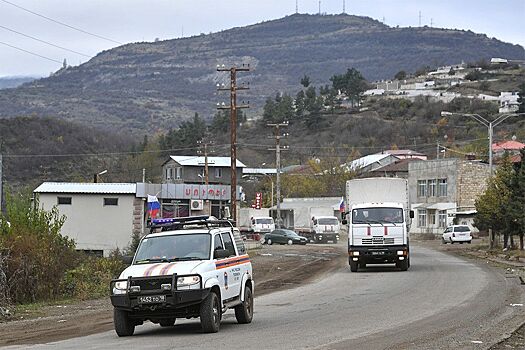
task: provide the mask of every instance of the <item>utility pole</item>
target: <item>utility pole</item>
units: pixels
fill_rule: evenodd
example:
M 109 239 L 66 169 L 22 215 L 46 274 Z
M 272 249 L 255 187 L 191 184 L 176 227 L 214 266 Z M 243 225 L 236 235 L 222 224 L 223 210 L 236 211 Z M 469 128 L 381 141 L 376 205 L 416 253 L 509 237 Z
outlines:
M 431 28 L 433 28 L 433 18 L 431 18 L 430 25 Z
M 295 13 L 298 14 L 298 0 L 296 0 L 296 2 Z
M 436 159 L 439 159 L 440 146 L 439 141 L 437 141 L 436 150 Z
M 343 0 L 343 14 L 347 13 L 346 12 L 345 7 L 345 0 Z
M 217 67 L 217 71 L 222 72 L 230 72 L 230 87 L 225 87 L 224 84 L 222 86 L 218 84 L 217 89 L 220 91 L 230 91 L 230 105 L 228 106 L 223 104 L 216 107 L 219 109 L 230 109 L 230 127 L 231 149 L 231 213 L 233 222 L 237 225 L 237 173 L 236 164 L 237 158 L 236 154 L 237 140 L 237 109 L 249 108 L 248 104 L 237 105 L 237 90 L 248 90 L 250 87 L 242 85 L 237 87 L 237 72 L 246 72 L 250 70 L 250 66 L 244 64 L 240 67 L 233 66 L 228 68 L 223 65 Z
M 207 142 L 203 139 L 199 141 L 196 142 L 200 145 L 201 149 L 197 152 L 204 155 L 204 178 L 206 187 L 206 191 L 208 191 L 209 181 L 209 166 L 208 155 L 209 153 L 208 146 L 214 143 L 212 142 Z M 208 199 L 206 199 L 206 211 L 208 215 L 211 215 L 211 201 Z
M 268 150 L 275 150 L 276 154 L 276 198 L 277 202 L 276 215 L 276 222 L 277 228 L 281 228 L 281 216 L 280 209 L 281 189 L 280 176 L 281 168 L 280 151 L 289 149 L 286 145 L 281 148 L 280 139 L 289 135 L 286 133 L 281 135 L 280 128 L 283 127 L 287 127 L 289 123 L 286 121 L 281 123 L 270 123 L 266 125 L 274 128 L 274 135 L 268 137 L 276 140 L 275 148 L 271 148 Z
M 145 183 L 146 175 L 146 170 L 144 167 L 142 170 L 142 183 Z
M 421 11 L 419 11 L 419 27 L 421 27 Z
M 321 15 L 321 0 L 319 0 L 318 5 L 319 3 L 319 15 Z
M 3 205 L 3 171 L 2 173 L 3 167 L 3 157 L 1 153 L 0 154 L 0 212 L 1 212 L 3 208 L 2 203 Z

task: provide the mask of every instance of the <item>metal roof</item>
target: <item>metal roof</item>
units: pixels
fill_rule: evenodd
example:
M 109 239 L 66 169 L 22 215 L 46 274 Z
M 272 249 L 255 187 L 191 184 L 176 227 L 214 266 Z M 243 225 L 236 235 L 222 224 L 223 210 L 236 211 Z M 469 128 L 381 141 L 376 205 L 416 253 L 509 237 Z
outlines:
M 201 166 L 201 167 L 205 165 L 205 156 L 170 156 L 170 158 L 178 163 L 183 166 Z M 231 167 L 231 157 L 208 157 L 208 167 Z M 236 165 L 239 168 L 243 168 L 247 166 L 241 162 L 237 158 Z
M 276 174 L 276 172 L 277 172 L 275 168 L 244 168 L 243 170 L 243 174 L 258 174 L 263 175 Z
M 364 168 L 372 164 L 379 162 L 384 159 L 388 157 L 394 157 L 396 160 L 395 156 L 388 154 L 372 154 L 354 160 L 349 163 L 344 164 L 341 166 L 345 166 L 350 170 L 358 170 L 362 168 Z
M 33 191 L 36 193 L 78 193 L 101 194 L 136 194 L 136 183 L 76 183 L 54 182 L 44 182 Z

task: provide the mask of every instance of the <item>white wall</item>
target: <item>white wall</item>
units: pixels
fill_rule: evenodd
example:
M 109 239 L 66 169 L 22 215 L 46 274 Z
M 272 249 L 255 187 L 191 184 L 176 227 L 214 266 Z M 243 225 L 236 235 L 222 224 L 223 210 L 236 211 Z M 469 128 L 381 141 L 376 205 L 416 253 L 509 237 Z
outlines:
M 133 224 L 133 204 L 135 196 L 130 194 L 55 194 L 39 193 L 40 206 L 49 211 L 56 204 L 61 215 L 66 215 L 66 220 L 63 226 L 61 233 L 75 240 L 77 249 L 84 250 L 103 250 L 106 257 L 111 251 L 117 248 L 121 249 L 126 247 L 129 243 L 131 239 Z M 72 205 L 57 205 L 57 197 L 72 197 Z M 104 206 L 104 198 L 118 198 L 118 206 Z

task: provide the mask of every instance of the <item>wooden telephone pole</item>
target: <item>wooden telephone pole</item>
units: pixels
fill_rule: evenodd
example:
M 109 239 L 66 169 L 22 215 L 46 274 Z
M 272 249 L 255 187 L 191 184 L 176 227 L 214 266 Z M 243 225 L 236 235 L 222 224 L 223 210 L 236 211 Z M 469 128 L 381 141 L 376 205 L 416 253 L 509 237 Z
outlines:
M 281 146 L 280 142 L 281 138 L 287 137 L 289 135 L 287 133 L 281 134 L 281 127 L 285 127 L 289 125 L 288 121 L 280 123 L 270 123 L 266 125 L 274 128 L 274 135 L 268 137 L 275 140 L 275 148 L 271 148 L 268 150 L 275 150 L 276 154 L 276 183 L 277 191 L 276 198 L 277 196 L 276 217 L 276 228 L 280 229 L 282 224 L 281 219 L 280 204 L 281 200 L 281 186 L 280 179 L 281 165 L 281 161 L 280 152 L 289 148 L 286 146 Z
M 247 90 L 250 88 L 244 85 L 238 86 L 237 83 L 237 72 L 246 72 L 250 70 L 249 65 L 243 65 L 239 67 L 234 66 L 230 67 L 226 67 L 223 65 L 217 67 L 217 71 L 222 72 L 230 72 L 230 87 L 218 84 L 217 87 L 218 91 L 230 91 L 230 105 L 218 105 L 218 109 L 230 109 L 230 127 L 231 149 L 231 217 L 235 224 L 237 224 L 237 172 L 236 165 L 237 157 L 236 153 L 237 143 L 237 109 L 249 108 L 248 104 L 237 105 L 237 90 Z

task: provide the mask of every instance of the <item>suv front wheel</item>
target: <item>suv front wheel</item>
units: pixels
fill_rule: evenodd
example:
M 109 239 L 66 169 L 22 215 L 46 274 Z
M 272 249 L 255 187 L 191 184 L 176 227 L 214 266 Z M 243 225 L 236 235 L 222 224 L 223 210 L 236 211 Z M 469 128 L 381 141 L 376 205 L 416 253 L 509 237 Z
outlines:
M 221 308 L 219 298 L 215 292 L 210 292 L 206 299 L 201 303 L 200 310 L 200 317 L 201 327 L 204 333 L 215 333 L 219 331 L 220 324 L 221 318 Z
M 235 315 L 238 323 L 243 324 L 251 323 L 253 316 L 253 294 L 250 287 L 246 286 L 244 296 L 244 301 L 239 305 L 235 307 Z
M 127 312 L 123 310 L 118 309 L 114 309 L 114 327 L 116 332 L 119 337 L 132 336 L 134 332 L 135 328 L 135 324 L 129 317 Z

